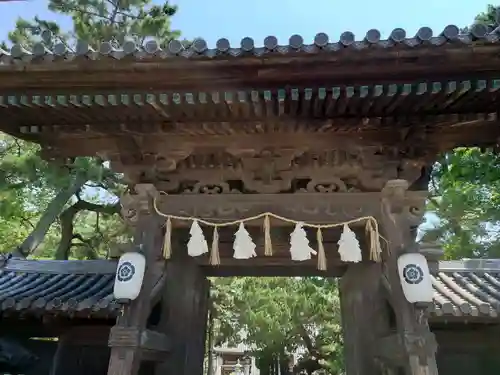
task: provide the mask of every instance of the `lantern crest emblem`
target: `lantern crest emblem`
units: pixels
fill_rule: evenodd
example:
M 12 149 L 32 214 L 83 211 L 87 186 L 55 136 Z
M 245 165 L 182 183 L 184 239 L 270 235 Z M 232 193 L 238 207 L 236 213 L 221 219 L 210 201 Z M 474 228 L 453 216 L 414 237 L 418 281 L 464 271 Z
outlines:
M 117 272 L 117 279 L 121 282 L 125 282 L 130 281 L 133 277 L 135 273 L 135 269 L 134 265 L 130 262 L 126 261 L 126 262 L 122 263 L 119 268 Z

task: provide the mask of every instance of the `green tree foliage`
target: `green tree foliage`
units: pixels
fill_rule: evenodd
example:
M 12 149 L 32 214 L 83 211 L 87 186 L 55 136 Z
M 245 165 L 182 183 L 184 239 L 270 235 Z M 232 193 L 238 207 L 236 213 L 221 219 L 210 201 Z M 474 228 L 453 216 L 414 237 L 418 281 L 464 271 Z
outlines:
M 112 172 L 104 161 L 97 158 L 77 158 L 63 165 L 48 163 L 41 158 L 39 146 L 18 140 L 6 135 L 0 135 L 0 197 L 2 201 L 0 208 L 0 251 L 12 251 L 16 249 L 23 254 L 66 259 L 70 256 L 80 258 L 93 258 L 106 255 L 112 245 L 125 240 L 128 236 L 118 216 L 119 206 L 117 197 L 126 189 L 121 176 Z M 155 38 L 164 45 L 172 38 L 179 36 L 179 32 L 170 31 L 170 17 L 176 13 L 177 8 L 166 2 L 162 5 L 153 5 L 151 0 L 49 0 L 49 9 L 57 14 L 70 16 L 74 22 L 71 30 L 63 31 L 57 23 L 36 17 L 32 20 L 18 19 L 14 30 L 8 34 L 8 42 L 21 44 L 28 47 L 37 42 L 44 42 L 49 48 L 58 43 L 65 43 L 68 49 L 73 50 L 76 40 L 85 40 L 96 48 L 103 41 L 111 41 L 118 44 L 131 39 L 141 44 L 149 38 Z M 1 48 L 7 48 L 5 41 Z
M 164 44 L 173 37 L 178 37 L 181 33 L 171 31 L 170 24 L 170 17 L 176 13 L 177 7 L 166 2 L 162 5 L 152 5 L 152 0 L 50 0 L 49 9 L 56 12 L 71 16 L 74 23 L 73 35 L 78 39 L 82 39 L 93 44 L 100 42 L 113 40 L 121 44 L 128 38 L 132 38 L 141 45 L 148 38 L 156 38 L 159 42 Z
M 476 16 L 474 22 L 489 25 L 495 25 L 497 21 L 497 10 L 498 6 L 496 6 L 489 4 L 485 12 L 482 12 Z
M 57 14 L 71 17 L 73 24 L 73 29 L 64 33 L 56 22 L 45 20 L 35 17 L 32 21 L 21 18 L 17 19 L 15 29 L 7 35 L 10 43 L 18 43 L 29 46 L 37 42 L 44 42 L 49 48 L 56 43 L 65 43 L 69 49 L 73 48 L 76 40 L 85 40 L 96 49 L 102 41 L 112 41 L 118 46 L 126 40 L 132 40 L 139 44 L 143 44 L 146 39 L 155 38 L 164 46 L 170 39 L 180 37 L 180 31 L 171 31 L 170 18 L 177 12 L 177 7 L 167 1 L 162 5 L 153 5 L 151 0 L 49 0 L 48 9 Z
M 112 172 L 103 162 L 90 158 L 77 158 L 72 164 L 60 165 L 47 162 L 40 157 L 40 146 L 22 141 L 6 135 L 0 135 L 0 195 L 1 199 L 0 212 L 0 248 L 4 251 L 11 251 L 20 246 L 20 252 L 27 254 L 36 250 L 36 255 L 47 257 L 55 256 L 54 250 L 59 246 L 58 258 L 68 258 L 71 249 L 75 250 L 73 256 L 82 257 L 86 254 L 92 258 L 104 253 L 109 246 L 108 236 L 112 233 L 118 233 L 116 228 L 110 231 L 104 231 L 104 227 L 120 227 L 116 217 L 112 221 L 109 217 L 111 206 L 114 214 L 119 212 L 116 195 L 123 191 L 120 176 Z M 60 234 L 67 225 L 65 212 L 71 212 L 78 209 L 71 220 L 76 228 L 71 235 L 70 241 L 61 248 Z M 101 241 L 95 239 L 99 234 Z M 93 215 L 85 211 L 93 211 Z
M 335 279 L 310 277 L 304 278 L 292 278 L 275 277 L 271 278 L 219 278 L 214 280 L 213 297 L 216 318 L 215 325 L 216 343 L 226 342 L 230 343 L 243 342 L 253 347 L 263 374 L 271 360 L 276 357 L 285 358 L 300 348 L 304 353 L 295 371 L 304 370 L 308 372 L 324 369 L 331 374 L 338 374 L 342 368 L 342 339 L 337 285 Z
M 423 241 L 435 241 L 443 245 L 447 259 L 500 257 L 500 162 L 500 158 L 497 151 L 487 150 L 481 150 L 477 148 L 459 148 L 443 155 L 435 166 L 432 175 L 430 188 L 431 196 L 427 210 L 439 219 L 431 228 L 424 229 Z M 485 11 L 476 16 L 474 22 L 490 25 L 494 25 L 496 21 L 497 6 L 489 5 Z
M 454 259 L 468 257 L 500 257 L 500 239 L 499 235 L 500 225 L 500 157 L 495 151 L 482 151 L 477 148 L 460 148 L 443 156 L 434 168 L 430 190 L 432 194 L 428 207 L 428 211 L 434 213 L 440 220 L 438 224 L 424 234 L 424 241 L 438 241 L 442 243 L 447 259 Z

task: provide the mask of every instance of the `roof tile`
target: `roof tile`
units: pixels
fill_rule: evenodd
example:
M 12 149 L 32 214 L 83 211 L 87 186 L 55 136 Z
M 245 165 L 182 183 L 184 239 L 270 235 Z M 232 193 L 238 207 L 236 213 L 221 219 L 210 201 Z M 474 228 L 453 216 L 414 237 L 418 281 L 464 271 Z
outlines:
M 14 310 L 20 312 L 29 312 L 66 314 L 73 315 L 86 312 L 91 316 L 115 316 L 120 308 L 119 304 L 114 301 L 112 294 L 116 262 L 110 261 L 37 261 L 9 260 L 0 269 L 0 310 Z
M 463 260 L 465 261 L 440 262 L 440 272 L 431 278 L 435 292 L 435 304 L 434 308 L 430 310 L 431 315 L 478 316 L 496 318 L 500 310 L 500 263 L 494 261 L 484 260 Z
M 112 294 L 116 262 L 110 261 L 38 261 L 10 260 L 0 267 L 0 311 L 13 310 L 20 312 L 41 313 L 52 313 L 74 315 L 84 314 L 88 316 L 115 316 L 121 307 L 113 298 Z M 429 315 L 436 317 L 454 316 L 459 317 L 478 317 L 497 318 L 500 312 L 500 261 L 488 260 L 467 260 L 463 261 L 440 262 L 440 272 L 431 277 L 434 290 L 434 304 L 429 310 Z M 95 272 L 87 272 L 93 268 Z
M 160 59 L 179 57 L 190 59 L 199 58 L 227 58 L 245 56 L 258 56 L 278 54 L 312 54 L 336 52 L 346 49 L 357 51 L 369 48 L 390 48 L 400 46 L 413 48 L 420 46 L 441 46 L 446 44 L 467 45 L 474 43 L 499 43 L 499 32 L 496 28 L 479 25 L 472 26 L 468 33 L 462 34 L 456 25 L 447 25 L 438 36 L 434 36 L 433 30 L 428 27 L 421 27 L 413 37 L 408 37 L 405 30 L 398 28 L 393 30 L 387 40 L 380 40 L 380 31 L 376 29 L 370 29 L 361 40 L 357 40 L 352 32 L 346 31 L 341 34 L 337 41 L 332 40 L 326 33 L 317 33 L 312 44 L 306 44 L 302 36 L 293 34 L 285 45 L 279 45 L 276 36 L 266 36 L 262 47 L 257 47 L 253 38 L 243 37 L 238 47 L 231 46 L 228 40 L 224 38 L 218 40 L 215 48 L 208 48 L 207 42 L 200 38 L 195 40 L 187 48 L 180 40 L 172 40 L 165 46 L 160 46 L 156 40 L 150 40 L 141 46 L 137 45 L 132 41 L 126 41 L 120 47 L 111 42 L 102 42 L 95 51 L 87 41 L 79 41 L 76 46 L 75 51 L 71 51 L 64 43 L 57 44 L 51 49 L 42 43 L 35 44 L 30 51 L 18 43 L 12 47 L 10 52 L 0 49 L 0 61 L 4 64 L 14 64 L 30 62 L 50 62 L 58 60 L 71 60 L 75 58 L 82 57 L 92 60 L 109 58 L 116 59 L 126 58 L 131 56 L 141 60 L 155 56 Z

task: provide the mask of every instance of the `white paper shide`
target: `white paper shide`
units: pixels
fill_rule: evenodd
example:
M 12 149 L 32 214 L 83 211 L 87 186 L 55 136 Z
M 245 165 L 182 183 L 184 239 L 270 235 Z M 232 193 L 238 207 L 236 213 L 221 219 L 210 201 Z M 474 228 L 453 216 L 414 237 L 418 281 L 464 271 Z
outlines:
M 243 223 L 241 222 L 237 231 L 235 234 L 235 240 L 233 244 L 234 255 L 232 256 L 236 259 L 249 259 L 257 255 L 255 251 L 256 246 L 251 237 L 249 233 L 246 229 Z
M 296 224 L 294 231 L 290 234 L 290 247 L 291 259 L 294 261 L 305 261 L 311 259 L 312 255 L 316 255 L 316 251 L 310 247 L 308 238 L 306 233 L 303 227 L 305 224 L 300 222 Z
M 137 298 L 141 289 L 144 277 L 146 262 L 146 260 L 143 254 L 136 252 L 129 252 L 122 255 L 119 260 L 116 273 L 113 293 L 116 300 L 133 300 Z
M 425 256 L 419 253 L 409 253 L 401 255 L 398 259 L 398 270 L 403 291 L 406 298 L 410 303 L 423 302 L 432 303 L 434 294 L 428 264 Z
M 196 257 L 208 253 L 209 249 L 208 248 L 208 244 L 201 228 L 197 220 L 193 220 L 190 230 L 190 238 L 187 245 L 188 255 L 192 257 Z
M 338 250 L 341 260 L 345 262 L 350 262 L 357 263 L 362 261 L 362 254 L 359 242 L 356 237 L 354 232 L 353 232 L 346 223 L 343 227 L 343 232 L 338 242 L 339 247 Z

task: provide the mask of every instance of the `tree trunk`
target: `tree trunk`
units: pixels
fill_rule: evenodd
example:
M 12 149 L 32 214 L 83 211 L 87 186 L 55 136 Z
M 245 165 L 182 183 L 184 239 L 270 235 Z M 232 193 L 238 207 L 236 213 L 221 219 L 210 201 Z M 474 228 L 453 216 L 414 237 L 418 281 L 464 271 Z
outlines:
M 73 231 L 74 227 L 73 222 L 76 215 L 78 211 L 74 206 L 70 206 L 60 215 L 61 233 L 61 238 L 57 249 L 55 253 L 55 260 L 68 260 L 71 248 L 73 237 Z
M 85 200 L 78 200 L 75 204 L 69 207 L 61 213 L 60 217 L 61 229 L 61 238 L 55 254 L 55 260 L 67 260 L 70 254 L 72 245 L 72 240 L 77 236 L 74 232 L 74 220 L 77 213 L 81 211 L 92 211 L 98 213 L 114 214 L 119 212 L 120 204 L 106 205 L 100 205 L 84 201 Z M 79 235 L 81 241 L 85 241 L 83 237 Z
M 30 234 L 17 249 L 25 257 L 31 253 L 40 245 L 49 229 L 53 223 L 58 217 L 61 212 L 68 201 L 76 192 L 82 188 L 87 181 L 87 176 L 86 172 L 81 172 L 76 175 L 71 185 L 66 189 L 59 192 L 49 204 L 47 208 L 33 230 Z

